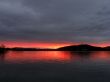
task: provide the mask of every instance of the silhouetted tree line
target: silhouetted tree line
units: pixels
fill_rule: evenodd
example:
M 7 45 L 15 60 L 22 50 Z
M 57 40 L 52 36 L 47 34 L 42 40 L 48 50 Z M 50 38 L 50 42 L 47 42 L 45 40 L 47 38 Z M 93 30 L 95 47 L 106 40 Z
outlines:
M 8 48 L 3 44 L 1 44 L 0 47 L 0 52 L 9 51 L 9 50 L 14 51 L 53 51 L 55 49 L 51 49 L 45 48 L 44 49 L 38 48 L 26 48 L 20 47 Z
M 6 49 L 5 45 L 1 44 L 0 47 L 0 53 L 3 53 L 7 50 Z

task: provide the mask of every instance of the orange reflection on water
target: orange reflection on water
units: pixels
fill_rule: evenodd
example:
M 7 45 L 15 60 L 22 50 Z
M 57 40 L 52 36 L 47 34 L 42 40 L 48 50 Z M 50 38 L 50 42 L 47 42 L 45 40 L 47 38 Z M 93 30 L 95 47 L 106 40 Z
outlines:
M 53 51 L 37 51 L 33 52 L 29 51 L 30 52 L 10 52 L 6 55 L 5 60 L 6 61 L 17 61 L 15 62 L 19 61 L 17 62 L 24 61 L 29 62 L 44 61 L 64 61 L 62 62 L 67 61 L 71 60 L 71 56 L 72 58 L 71 54 L 70 54 L 67 52 Z
M 110 52 L 99 51 L 101 52 L 96 52 L 90 56 L 91 59 L 98 60 L 106 60 L 110 59 Z
M 85 60 L 87 59 L 88 61 L 88 59 L 93 61 L 96 60 L 110 60 L 110 52 L 106 52 L 102 51 L 98 52 L 75 52 L 59 51 L 23 51 L 25 52 L 21 51 L 16 52 L 18 51 L 11 51 L 9 52 L 4 55 L 0 55 L 0 60 L 2 61 L 15 63 L 13 62 L 40 62 L 38 61 L 47 62 L 67 62 L 78 61 L 82 61 L 82 59 Z

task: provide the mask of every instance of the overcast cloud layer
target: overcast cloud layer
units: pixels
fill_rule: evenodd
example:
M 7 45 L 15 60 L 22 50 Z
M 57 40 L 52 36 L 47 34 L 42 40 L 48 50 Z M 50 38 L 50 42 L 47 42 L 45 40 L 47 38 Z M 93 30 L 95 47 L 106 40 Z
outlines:
M 39 41 L 58 42 L 82 42 L 95 43 L 99 42 L 108 41 L 110 40 L 110 0 L 0 0 L 0 39 L 3 40 L 20 40 L 35 41 Z

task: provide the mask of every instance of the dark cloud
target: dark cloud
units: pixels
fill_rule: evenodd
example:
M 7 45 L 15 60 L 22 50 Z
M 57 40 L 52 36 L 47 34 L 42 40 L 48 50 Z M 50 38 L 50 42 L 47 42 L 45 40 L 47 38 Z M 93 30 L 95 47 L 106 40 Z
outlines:
M 110 1 L 108 0 L 0 0 L 0 39 L 3 40 L 15 40 L 40 41 L 46 41 L 53 42 L 57 41 L 64 42 L 62 41 L 73 42 L 98 42 L 109 41 L 110 39 L 109 33 L 110 35 L 110 31 L 109 25 L 110 27 L 110 5 L 109 7 Z

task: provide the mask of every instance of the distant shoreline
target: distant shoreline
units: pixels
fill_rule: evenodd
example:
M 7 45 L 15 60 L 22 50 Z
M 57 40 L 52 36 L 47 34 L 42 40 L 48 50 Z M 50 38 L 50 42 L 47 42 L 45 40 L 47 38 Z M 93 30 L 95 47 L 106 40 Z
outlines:
M 10 48 L 0 47 L 0 52 L 5 51 L 110 51 L 110 46 L 105 47 L 101 47 L 93 46 L 86 44 L 82 44 L 78 45 L 74 45 L 61 47 L 56 49 L 52 49 L 44 48 L 45 49 L 37 48 L 24 48 L 20 47 Z

